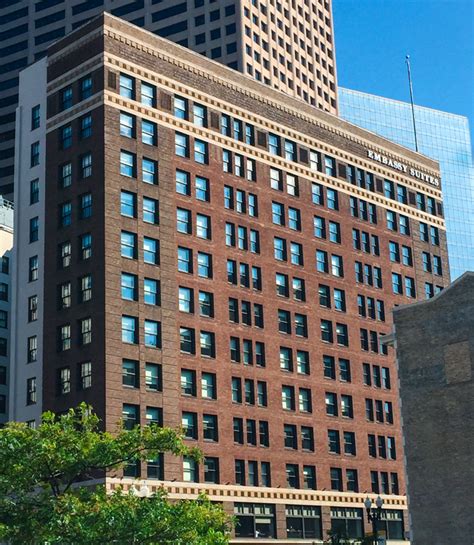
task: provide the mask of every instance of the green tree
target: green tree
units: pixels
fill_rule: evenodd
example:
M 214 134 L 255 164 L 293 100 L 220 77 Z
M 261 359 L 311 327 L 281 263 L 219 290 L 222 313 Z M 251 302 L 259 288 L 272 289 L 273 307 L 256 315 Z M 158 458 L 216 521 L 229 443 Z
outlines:
M 129 431 L 119 428 L 115 434 L 100 431 L 98 418 L 89 406 L 83 404 L 60 417 L 48 412 L 43 414 L 42 422 L 35 430 L 22 423 L 10 423 L 0 430 L 0 541 L 15 545 L 103 545 L 107 544 L 174 545 L 224 545 L 228 543 L 231 521 L 220 506 L 202 497 L 196 500 L 170 501 L 163 490 L 146 498 L 120 489 L 108 495 L 103 484 L 79 486 L 80 481 L 91 481 L 108 472 L 121 469 L 130 461 L 155 459 L 160 453 L 189 456 L 200 459 L 199 450 L 186 448 L 179 431 L 154 425 L 143 427 L 138 426 Z

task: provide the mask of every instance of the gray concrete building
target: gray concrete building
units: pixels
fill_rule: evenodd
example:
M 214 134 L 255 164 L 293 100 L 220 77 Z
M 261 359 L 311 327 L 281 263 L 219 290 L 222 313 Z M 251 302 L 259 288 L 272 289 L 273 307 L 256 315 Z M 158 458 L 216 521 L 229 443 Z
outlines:
M 13 198 L 15 111 L 18 101 L 19 71 L 44 56 L 49 45 L 68 34 L 103 11 L 107 11 L 130 22 L 187 47 L 324 110 L 336 113 L 336 75 L 331 0 L 307 0 L 303 3 L 293 0 L 137 0 L 0 0 L 0 194 Z
M 397 353 L 400 387 L 402 425 L 405 444 L 405 457 L 407 476 L 407 488 L 413 545 L 451 545 L 455 543 L 472 544 L 474 536 L 473 498 L 474 482 L 474 290 L 474 272 L 467 272 L 433 299 L 394 309 L 394 341 Z
M 11 257 L 13 241 L 13 204 L 0 197 L 0 427 L 8 420 L 8 381 L 10 373 L 9 365 L 10 345 L 9 347 L 10 333 L 10 309 L 11 291 L 10 287 L 11 269 Z

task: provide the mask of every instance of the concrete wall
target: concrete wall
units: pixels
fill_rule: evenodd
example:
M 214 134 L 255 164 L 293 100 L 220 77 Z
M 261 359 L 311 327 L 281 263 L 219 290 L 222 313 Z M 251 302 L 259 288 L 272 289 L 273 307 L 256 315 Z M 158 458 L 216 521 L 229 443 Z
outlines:
M 42 378 L 41 335 L 43 324 L 43 312 L 42 308 L 43 294 L 44 213 L 44 192 L 46 113 L 46 59 L 42 59 L 21 73 L 19 103 L 16 115 L 16 129 L 17 133 L 15 155 L 16 166 L 15 173 L 15 201 L 18 212 L 15 216 L 14 257 L 13 277 L 14 283 L 12 317 L 12 344 L 11 348 L 12 376 L 10 388 L 10 416 L 11 420 L 30 421 L 38 421 L 41 413 L 41 382 Z M 27 379 L 35 377 L 37 382 L 37 403 L 26 406 L 26 397 Z M 36 334 L 38 339 L 38 355 L 35 362 L 27 363 L 27 346 L 28 338 Z M 38 295 L 38 320 L 28 323 L 28 298 L 34 295 Z M 29 282 L 29 258 L 36 255 L 39 260 L 39 278 L 35 281 Z M 40 157 L 38 166 L 30 167 L 30 156 L 31 144 L 40 141 Z M 34 217 L 39 217 L 39 241 L 30 242 L 30 219 Z M 39 178 L 39 202 L 30 205 L 30 181 Z M 31 108 L 40 104 L 41 119 L 39 128 L 31 130 Z

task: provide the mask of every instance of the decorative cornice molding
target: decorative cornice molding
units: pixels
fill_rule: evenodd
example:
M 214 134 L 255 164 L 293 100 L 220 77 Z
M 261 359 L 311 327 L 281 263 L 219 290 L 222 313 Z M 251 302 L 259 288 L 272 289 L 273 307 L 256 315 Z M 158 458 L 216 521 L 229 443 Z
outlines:
M 151 47 L 149 43 L 129 34 L 124 33 L 123 29 L 117 30 L 110 26 L 114 19 L 110 17 L 108 23 L 86 35 L 50 57 L 49 63 L 52 64 L 99 35 L 103 35 L 168 63 L 181 69 L 198 75 L 223 87 L 242 93 L 252 99 L 268 105 L 272 107 L 359 145 L 370 148 L 378 152 L 395 156 L 403 159 L 406 164 L 414 168 L 420 168 L 420 164 L 404 156 L 400 156 L 399 152 L 391 150 L 372 141 L 349 133 L 323 120 L 300 111 L 293 107 L 289 107 L 283 102 L 284 94 L 280 99 L 270 98 L 250 89 L 244 89 L 239 85 L 222 76 L 206 70 L 186 59 L 180 58 L 170 53 Z M 302 142 L 313 140 L 309 145 L 328 146 L 322 142 L 317 142 L 294 130 L 274 124 L 263 118 L 253 115 L 260 125 L 268 129 L 290 137 L 296 138 Z M 237 109 L 231 105 L 219 100 L 217 107 L 226 109 L 234 115 L 242 116 L 242 109 Z M 137 28 L 137 34 L 141 34 L 158 42 L 164 40 L 141 29 Z M 149 71 L 120 59 L 123 63 L 135 68 L 139 68 L 148 79 L 154 80 L 153 74 L 150 79 Z M 214 61 L 206 59 L 207 64 L 215 65 L 216 70 L 224 71 L 230 70 Z M 435 177 L 439 177 L 439 173 L 424 164 L 423 170 Z M 389 170 L 391 179 L 398 179 L 406 184 L 406 179 Z M 379 173 L 388 172 L 370 164 L 370 169 Z M 210 98 L 199 92 L 194 91 L 201 100 Z M 175 44 L 167 43 L 167 47 L 184 49 Z M 258 83 L 242 75 L 252 86 Z M 198 54 L 185 50 L 186 57 Z M 315 109 L 315 113 L 326 116 L 330 115 Z M 269 88 L 268 93 L 277 94 L 276 90 Z M 420 184 L 424 191 L 433 189 Z M 338 150 L 342 159 L 346 152 Z M 353 161 L 352 156 L 347 153 L 347 159 Z M 339 122 L 350 125 L 346 122 L 335 117 Z M 111 60 L 115 57 L 108 52 L 108 56 Z M 435 195 L 440 195 L 439 191 L 433 190 Z M 297 100 L 292 97 L 287 98 L 292 101 Z M 427 159 L 420 155 L 420 159 Z M 305 108 L 309 107 L 302 103 Z
M 112 491 L 120 487 L 126 492 L 134 487 L 139 490 L 141 486 L 146 485 L 150 493 L 154 493 L 164 488 L 171 499 L 193 499 L 204 493 L 213 501 L 221 501 L 267 503 L 311 505 L 328 505 L 334 507 L 348 507 L 363 508 L 367 494 L 330 491 L 256 487 L 232 485 L 221 485 L 205 483 L 193 483 L 162 481 L 149 479 L 143 480 L 136 480 L 129 478 L 118 478 L 106 477 L 106 487 L 108 491 Z M 383 495 L 384 509 L 407 509 L 407 500 L 405 496 Z M 377 495 L 369 494 L 374 500 Z

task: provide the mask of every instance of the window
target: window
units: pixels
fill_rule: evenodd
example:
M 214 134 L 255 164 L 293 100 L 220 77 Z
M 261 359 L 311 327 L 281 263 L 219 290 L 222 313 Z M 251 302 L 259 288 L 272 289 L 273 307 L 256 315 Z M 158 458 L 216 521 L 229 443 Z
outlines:
M 214 333 L 205 331 L 200 331 L 200 349 L 202 357 L 206 357 L 215 358 L 215 337 Z
M 204 440 L 215 442 L 219 441 L 218 440 L 218 420 L 216 415 L 203 414 L 203 436 Z
M 92 366 L 91 362 L 84 362 L 79 365 L 79 386 L 81 390 L 87 389 L 92 386 Z
M 312 412 L 311 389 L 301 388 L 299 390 L 299 408 L 300 412 L 310 413 Z
M 324 342 L 333 343 L 333 329 L 332 322 L 328 320 L 323 319 L 322 318 L 320 327 L 321 329 L 321 338 Z
M 152 85 L 142 82 L 141 83 L 141 104 L 151 107 L 156 107 L 156 88 Z
M 120 135 L 129 138 L 135 138 L 136 130 L 136 117 L 132 115 L 122 112 L 120 112 L 119 123 L 120 131 Z
M 28 298 L 28 322 L 32 322 L 37 320 L 38 316 L 38 297 L 37 295 L 33 295 Z
M 219 483 L 219 459 L 215 457 L 204 457 L 204 482 L 211 483 Z
M 139 362 L 134 360 L 122 359 L 122 385 L 133 388 L 139 388 Z
M 197 414 L 192 412 L 182 412 L 182 426 L 184 430 L 184 434 L 187 439 L 198 439 Z
M 342 491 L 343 491 L 342 474 L 342 470 L 339 468 L 330 468 L 331 490 Z
M 148 264 L 157 265 L 159 262 L 159 242 L 155 239 L 150 238 L 148 237 L 144 237 L 143 242 L 143 252 L 144 262 Z
M 192 250 L 182 247 L 178 247 L 178 271 L 188 273 L 192 273 Z
M 92 174 L 92 154 L 90 153 L 86 153 L 80 157 L 80 173 L 81 179 L 85 179 L 91 176 Z
M 60 166 L 59 171 L 59 185 L 63 188 L 70 186 L 72 183 L 72 164 L 69 162 Z M 31 200 L 30 199 L 30 204 L 32 204 Z M 39 192 L 39 188 L 38 186 L 38 190 Z
M 58 351 L 65 351 L 71 349 L 71 329 L 70 324 L 66 324 L 59 327 L 58 330 Z
M 79 299 L 81 303 L 83 303 L 92 300 L 92 276 L 89 274 L 82 276 L 79 280 Z
M 144 303 L 149 305 L 153 305 L 155 306 L 160 304 L 159 282 L 156 280 L 148 278 L 144 278 L 143 284 L 144 288 Z
M 90 76 L 86 76 L 80 80 L 80 99 L 81 101 L 86 99 L 92 96 L 92 90 L 93 86 L 92 77 Z
M 286 470 L 287 484 L 288 488 L 298 488 L 300 487 L 299 476 L 299 468 L 297 464 L 286 464 Z
M 180 349 L 182 353 L 195 354 L 195 333 L 194 329 L 182 327 L 180 329 Z
M 71 282 L 66 282 L 58 285 L 58 308 L 59 310 L 71 307 Z
M 147 145 L 156 146 L 157 144 L 157 126 L 155 123 L 142 119 L 142 142 Z
M 144 157 L 142 160 L 142 182 L 150 184 L 155 186 L 158 182 L 158 169 L 157 162 L 153 160 Z
M 286 410 L 295 411 L 295 392 L 294 387 L 290 386 L 282 386 L 282 408 Z
M 33 167 L 39 165 L 40 153 L 40 144 L 39 142 L 35 142 L 31 144 L 30 153 L 30 167 Z
M 184 157 L 189 157 L 189 137 L 180 133 L 175 133 L 175 152 L 177 156 Z
M 184 171 L 178 170 L 176 172 L 176 192 L 182 195 L 189 196 L 191 193 L 190 177 L 189 173 Z
M 199 478 L 198 463 L 194 459 L 187 457 L 183 457 L 183 482 L 199 482 Z
M 90 137 L 92 134 L 92 117 L 90 114 L 83 116 L 80 119 L 80 138 L 83 139 Z
M 135 218 L 136 216 L 136 195 L 137 194 L 125 191 L 121 191 L 121 199 L 120 203 L 121 207 L 121 215 L 126 217 Z
M 130 344 L 138 344 L 138 319 L 135 317 L 123 315 L 122 318 L 122 342 Z
M 140 423 L 139 406 L 135 405 L 127 404 L 123 404 L 122 415 L 123 426 L 125 430 L 131 430 Z
M 73 94 L 72 87 L 68 87 L 66 88 L 61 90 L 60 93 L 60 106 L 62 111 L 72 107 L 73 103 Z
M 317 250 L 316 253 L 316 267 L 318 272 L 321 272 L 325 273 L 329 272 L 328 263 L 328 256 L 327 252 L 321 250 Z
M 207 112 L 206 107 L 203 106 L 199 104 L 194 103 L 193 106 L 193 123 L 198 126 L 201 127 L 206 127 L 207 125 Z
M 188 119 L 188 100 L 177 96 L 175 96 L 173 100 L 174 108 L 174 113 L 175 117 L 182 119 Z
M 332 210 L 338 210 L 339 208 L 338 199 L 338 195 L 337 191 L 329 188 L 327 188 L 327 193 L 326 191 L 327 199 L 327 207 Z
M 127 76 L 123 74 L 120 74 L 119 79 L 119 94 L 124 97 L 134 100 L 135 98 L 135 78 Z
M 197 260 L 198 264 L 198 276 L 205 278 L 212 278 L 212 255 L 202 252 L 198 252 Z
M 39 179 L 35 179 L 30 182 L 30 205 L 34 204 L 38 202 L 39 202 Z
M 38 340 L 36 335 L 34 336 L 28 337 L 27 342 L 27 363 L 31 363 L 37 361 Z
M 126 231 L 121 231 L 121 256 L 126 258 L 133 259 L 137 259 L 137 236 L 135 233 L 131 233 Z
M 28 275 L 28 281 L 30 282 L 35 281 L 38 279 L 39 269 L 39 265 L 38 256 L 36 255 L 29 258 Z
M 31 243 L 39 240 L 39 219 L 38 217 L 34 217 L 30 219 L 29 224 L 29 242 Z
M 332 254 L 331 257 L 331 272 L 333 276 L 339 277 L 343 277 L 344 275 L 343 264 L 343 260 L 342 256 L 340 256 Z
M 159 364 L 149 363 L 147 362 L 145 365 L 145 383 L 147 390 L 156 391 L 162 391 L 162 376 L 161 367 Z
M 35 105 L 31 110 L 31 130 L 34 130 L 40 127 L 40 105 Z
M 403 294 L 402 278 L 400 274 L 396 273 L 392 273 L 392 285 L 393 293 L 396 294 Z
M 197 163 L 204 164 L 208 164 L 208 145 L 207 143 L 197 139 L 194 139 L 194 159 Z
M 70 266 L 71 260 L 71 242 L 65 242 L 58 245 L 58 260 L 60 268 L 66 268 Z
M 138 295 L 137 276 L 132 274 L 126 273 L 121 273 L 121 295 L 122 299 L 127 300 L 134 301 L 138 300 Z
M 206 239 L 211 239 L 211 221 L 210 217 L 202 214 L 196 214 L 196 237 Z
M 84 219 L 89 218 L 92 216 L 92 195 L 91 193 L 87 193 L 82 195 L 81 195 L 79 199 L 80 206 L 79 213 L 80 219 Z
M 87 233 L 80 236 L 80 257 L 82 260 L 86 260 L 90 258 L 92 254 L 92 235 L 88 233 Z
M 326 391 L 325 398 L 326 410 L 326 414 L 330 416 L 338 416 L 337 396 L 335 393 L 327 392 Z
M 124 176 L 131 177 L 136 177 L 136 155 L 122 150 L 120 153 L 120 174 Z
M 144 325 L 144 342 L 146 347 L 153 348 L 161 348 L 161 326 L 160 322 L 155 321 L 151 320 L 145 320 Z
M 60 129 L 60 147 L 64 150 L 70 148 L 72 145 L 72 126 L 70 125 L 66 125 Z
M 37 400 L 37 388 L 36 379 L 37 378 L 34 377 L 27 379 L 26 390 L 26 403 L 27 405 L 31 405 L 36 404 Z
M 290 260 L 292 264 L 296 265 L 303 266 L 303 248 L 302 244 L 294 242 L 290 242 Z
M 60 205 L 59 206 L 59 225 L 60 227 L 64 227 L 70 225 L 72 221 L 72 206 L 71 202 L 67 202 Z
M 212 373 L 207 373 L 203 372 L 201 376 L 201 394 L 204 399 L 217 399 L 216 375 Z

